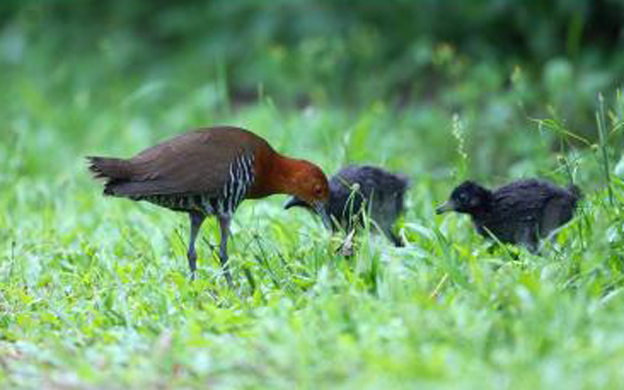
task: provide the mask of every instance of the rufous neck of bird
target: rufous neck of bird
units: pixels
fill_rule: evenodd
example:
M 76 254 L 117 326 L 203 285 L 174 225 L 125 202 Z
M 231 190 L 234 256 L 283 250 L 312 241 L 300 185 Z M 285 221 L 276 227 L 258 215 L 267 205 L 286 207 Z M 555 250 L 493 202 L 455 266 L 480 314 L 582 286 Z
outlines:
M 281 155 L 277 152 L 273 152 L 268 156 L 259 156 L 256 161 L 256 175 L 257 179 L 255 184 L 250 191 L 249 198 L 259 198 L 275 194 L 287 194 L 302 197 L 301 188 L 302 183 L 305 179 L 306 166 L 310 163 L 303 160 L 294 159 Z

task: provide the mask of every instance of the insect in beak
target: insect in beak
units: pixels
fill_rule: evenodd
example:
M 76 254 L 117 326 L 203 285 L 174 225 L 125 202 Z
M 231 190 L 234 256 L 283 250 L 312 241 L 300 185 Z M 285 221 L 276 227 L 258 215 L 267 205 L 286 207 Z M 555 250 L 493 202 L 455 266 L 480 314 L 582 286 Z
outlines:
M 326 228 L 331 229 L 331 220 L 325 208 L 325 204 L 323 202 L 317 201 L 315 202 L 314 202 L 313 206 L 315 210 L 321 217 L 323 224 Z

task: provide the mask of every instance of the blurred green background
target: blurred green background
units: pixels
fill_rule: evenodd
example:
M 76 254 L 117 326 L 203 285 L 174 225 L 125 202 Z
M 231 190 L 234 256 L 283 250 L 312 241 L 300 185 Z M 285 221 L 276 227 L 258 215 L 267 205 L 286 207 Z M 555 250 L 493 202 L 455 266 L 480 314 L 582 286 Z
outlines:
M 485 388 L 554 389 L 619 388 L 624 380 L 624 206 L 624 100 L 621 93 L 624 71 L 624 0 L 420 0 L 265 0 L 172 1 L 0 0 L 0 388 L 358 388 Z M 187 217 L 146 204 L 101 197 L 101 185 L 89 178 L 84 155 L 129 156 L 165 138 L 198 127 L 220 124 L 241 125 L 266 138 L 280 153 L 316 161 L 329 175 L 347 163 L 371 163 L 407 174 L 412 181 L 405 214 L 397 229 L 410 244 L 397 250 L 381 238 L 357 235 L 355 257 L 346 259 L 335 252 L 342 235 L 331 236 L 305 212 L 282 210 L 283 196 L 242 204 L 234 219 L 229 249 L 236 289 L 226 288 L 211 248 L 218 233 L 213 220 L 204 225 L 199 252 L 199 278 L 189 283 L 186 262 Z M 509 248 L 492 251 L 463 215 L 434 216 L 433 209 L 461 179 L 474 178 L 491 187 L 533 175 L 565 184 L 573 178 L 587 194 L 575 219 L 539 257 Z
M 595 116 L 598 92 L 604 93 L 608 106 L 615 103 L 624 68 L 623 0 L 493 1 L 430 0 L 348 1 L 341 0 L 287 1 L 80 1 L 58 0 L 38 1 L 4 0 L 0 6 L 0 76 L 3 87 L 0 115 L 9 141 L 27 122 L 32 131 L 45 127 L 72 135 L 76 148 L 100 147 L 106 137 L 117 137 L 131 126 L 159 135 L 155 139 L 196 126 L 238 121 L 237 113 L 259 103 L 268 104 L 281 113 L 298 112 L 312 116 L 319 109 L 337 112 L 322 124 L 325 142 L 337 144 L 344 139 L 335 134 L 354 135 L 356 144 L 343 160 L 375 160 L 379 152 L 367 153 L 382 135 L 402 137 L 400 144 L 384 160 L 420 153 L 423 157 L 415 171 L 441 168 L 454 164 L 456 146 L 450 135 L 455 113 L 464 130 L 470 173 L 478 177 L 506 174 L 515 167 L 526 174 L 523 160 L 529 154 L 536 158 L 547 149 L 562 151 L 562 146 L 553 135 L 539 134 L 539 125 L 531 119 L 555 119 L 567 129 L 592 141 L 597 138 Z M 130 114 L 134 121 L 120 120 L 121 112 Z M 286 125 L 288 132 L 306 131 Z

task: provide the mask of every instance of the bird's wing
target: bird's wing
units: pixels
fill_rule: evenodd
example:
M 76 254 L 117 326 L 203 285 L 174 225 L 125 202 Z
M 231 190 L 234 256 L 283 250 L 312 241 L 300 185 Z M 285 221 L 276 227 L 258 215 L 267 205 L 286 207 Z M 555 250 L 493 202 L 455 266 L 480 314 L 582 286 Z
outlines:
M 219 194 L 229 179 L 231 164 L 241 155 L 253 152 L 248 134 L 229 129 L 215 128 L 184 134 L 147 149 L 130 159 L 132 175 L 126 180 L 115 184 L 112 189 L 115 195 L 126 196 L 166 195 L 181 194 L 189 195 L 196 194 Z
M 543 206 L 553 194 L 550 188 L 545 186 L 537 180 L 525 180 L 516 182 L 498 189 L 494 194 L 494 201 L 495 207 L 501 218 L 507 218 L 522 219 L 537 215 L 541 210 Z
M 556 196 L 547 201 L 544 206 L 542 215 L 542 219 L 540 222 L 540 235 L 543 237 L 547 236 L 572 219 L 574 212 L 575 200 L 570 197 Z
M 506 220 L 527 221 L 535 225 L 537 233 L 540 237 L 545 237 L 572 218 L 576 200 L 568 192 L 553 185 L 535 180 L 526 180 L 503 187 L 495 192 L 496 208 L 498 212 L 496 217 L 498 221 L 502 222 Z

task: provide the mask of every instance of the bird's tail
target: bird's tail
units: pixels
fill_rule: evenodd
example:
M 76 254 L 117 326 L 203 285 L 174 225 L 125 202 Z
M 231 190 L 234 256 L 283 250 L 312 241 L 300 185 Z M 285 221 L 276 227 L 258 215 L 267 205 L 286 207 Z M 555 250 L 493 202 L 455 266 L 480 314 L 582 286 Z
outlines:
M 394 173 L 394 174 L 399 180 L 402 186 L 402 191 L 405 191 L 411 187 L 412 183 L 409 177 L 406 175 L 402 173 Z
M 114 195 L 111 187 L 120 182 L 130 180 L 132 176 L 132 164 L 127 160 L 115 158 L 98 157 L 94 156 L 88 156 L 87 160 L 89 164 L 89 168 L 95 179 L 104 179 L 105 181 L 104 195 Z

